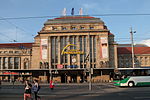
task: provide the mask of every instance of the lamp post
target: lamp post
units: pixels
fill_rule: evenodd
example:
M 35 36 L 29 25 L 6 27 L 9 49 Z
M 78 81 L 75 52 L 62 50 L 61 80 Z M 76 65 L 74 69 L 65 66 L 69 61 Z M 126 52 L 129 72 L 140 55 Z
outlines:
M 131 28 L 131 32 L 130 30 L 131 37 L 131 41 L 132 53 L 132 67 L 135 68 L 135 64 L 134 55 L 134 44 L 133 37 L 133 33 L 136 33 L 136 31 L 133 32 L 132 30 L 132 26 Z
M 92 78 L 91 69 L 91 65 L 90 67 L 91 63 L 90 65 L 91 61 L 90 50 L 90 33 L 88 33 L 88 38 L 89 42 L 88 40 L 89 44 L 89 65 L 88 63 L 89 67 L 88 65 L 89 69 L 89 88 L 90 92 L 92 89 L 92 81 L 91 83 Z

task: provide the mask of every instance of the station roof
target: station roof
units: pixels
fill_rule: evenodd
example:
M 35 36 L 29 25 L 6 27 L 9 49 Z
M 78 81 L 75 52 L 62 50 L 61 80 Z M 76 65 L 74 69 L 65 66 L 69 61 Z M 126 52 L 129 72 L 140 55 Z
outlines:
M 24 48 L 31 49 L 32 48 L 32 44 L 34 43 L 0 43 L 0 48 L 15 48 L 26 49 Z
M 50 19 L 49 19 L 44 23 L 45 25 L 52 24 L 64 24 L 67 23 L 65 24 L 71 23 L 69 24 L 73 23 L 71 24 L 80 23 L 100 23 L 104 24 L 104 22 L 99 18 L 97 18 L 89 16 L 85 16 L 81 15 L 83 16 L 62 16 L 58 18 Z
M 134 47 L 134 54 L 150 54 L 150 47 Z M 132 47 L 119 47 L 117 48 L 118 54 L 131 54 L 132 52 Z

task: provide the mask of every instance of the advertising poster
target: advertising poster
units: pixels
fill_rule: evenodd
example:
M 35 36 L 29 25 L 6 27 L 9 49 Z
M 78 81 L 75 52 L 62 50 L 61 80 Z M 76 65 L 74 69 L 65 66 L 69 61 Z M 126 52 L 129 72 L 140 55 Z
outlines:
M 47 52 L 48 44 L 48 40 L 46 39 L 41 39 L 41 58 L 42 60 L 47 59 Z
M 101 52 L 100 56 L 102 57 L 100 58 L 108 58 L 108 41 L 107 37 L 102 37 L 100 38 L 101 42 L 100 40 L 101 45 L 100 46 Z

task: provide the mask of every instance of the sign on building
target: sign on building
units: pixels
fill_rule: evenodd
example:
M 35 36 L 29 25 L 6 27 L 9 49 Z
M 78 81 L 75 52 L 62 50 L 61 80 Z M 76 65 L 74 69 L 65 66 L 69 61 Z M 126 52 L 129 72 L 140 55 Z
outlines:
M 46 39 L 41 39 L 41 43 L 40 47 L 41 51 L 41 60 L 47 59 L 47 54 L 48 44 L 48 40 Z
M 100 44 L 101 48 L 101 58 L 108 58 L 108 41 L 107 37 L 101 37 L 100 40 L 101 40 L 100 42 L 101 46 Z

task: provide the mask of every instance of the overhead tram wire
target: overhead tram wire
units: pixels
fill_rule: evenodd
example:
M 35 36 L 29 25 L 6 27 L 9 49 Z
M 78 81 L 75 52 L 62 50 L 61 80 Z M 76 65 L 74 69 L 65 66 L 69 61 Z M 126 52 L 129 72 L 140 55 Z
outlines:
M 1 18 L 5 19 L 4 21 L 5 21 L 10 24 L 16 28 L 21 30 L 25 32 L 26 33 L 30 33 L 24 30 L 24 29 L 13 23 L 4 18 L 2 17 L 0 17 Z
M 13 40 L 13 42 L 17 42 L 17 29 L 18 29 L 26 33 L 31 33 L 29 32 L 28 32 L 19 26 L 13 23 L 6 19 L 3 21 L 5 21 L 16 28 L 16 39 Z M 5 17 L 0 17 L 0 18 L 4 18 Z M 32 36 L 33 36 L 33 35 L 32 34 Z
M 7 18 L 9 17 L 5 18 L 0 18 L 0 20 L 18 20 L 21 19 L 19 20 L 24 19 L 33 19 L 44 18 L 48 18 L 61 17 L 59 16 L 33 16 L 29 17 L 13 17 Z M 150 16 L 150 13 L 146 13 L 142 14 L 138 13 L 139 14 L 92 14 L 88 16 L 107 16 L 105 17 L 110 16 Z M 83 14 L 83 16 L 84 16 L 84 15 Z
M 15 41 L 17 41 L 4 34 L 0 32 L 0 35 L 7 38 L 8 40 L 9 38 L 9 42 Z
M 43 18 L 47 18 L 60 17 L 58 16 L 37 16 L 33 17 L 34 16 L 30 17 L 16 17 L 4 18 L 0 18 L 0 20 L 13 20 L 26 19 L 34 19 Z

